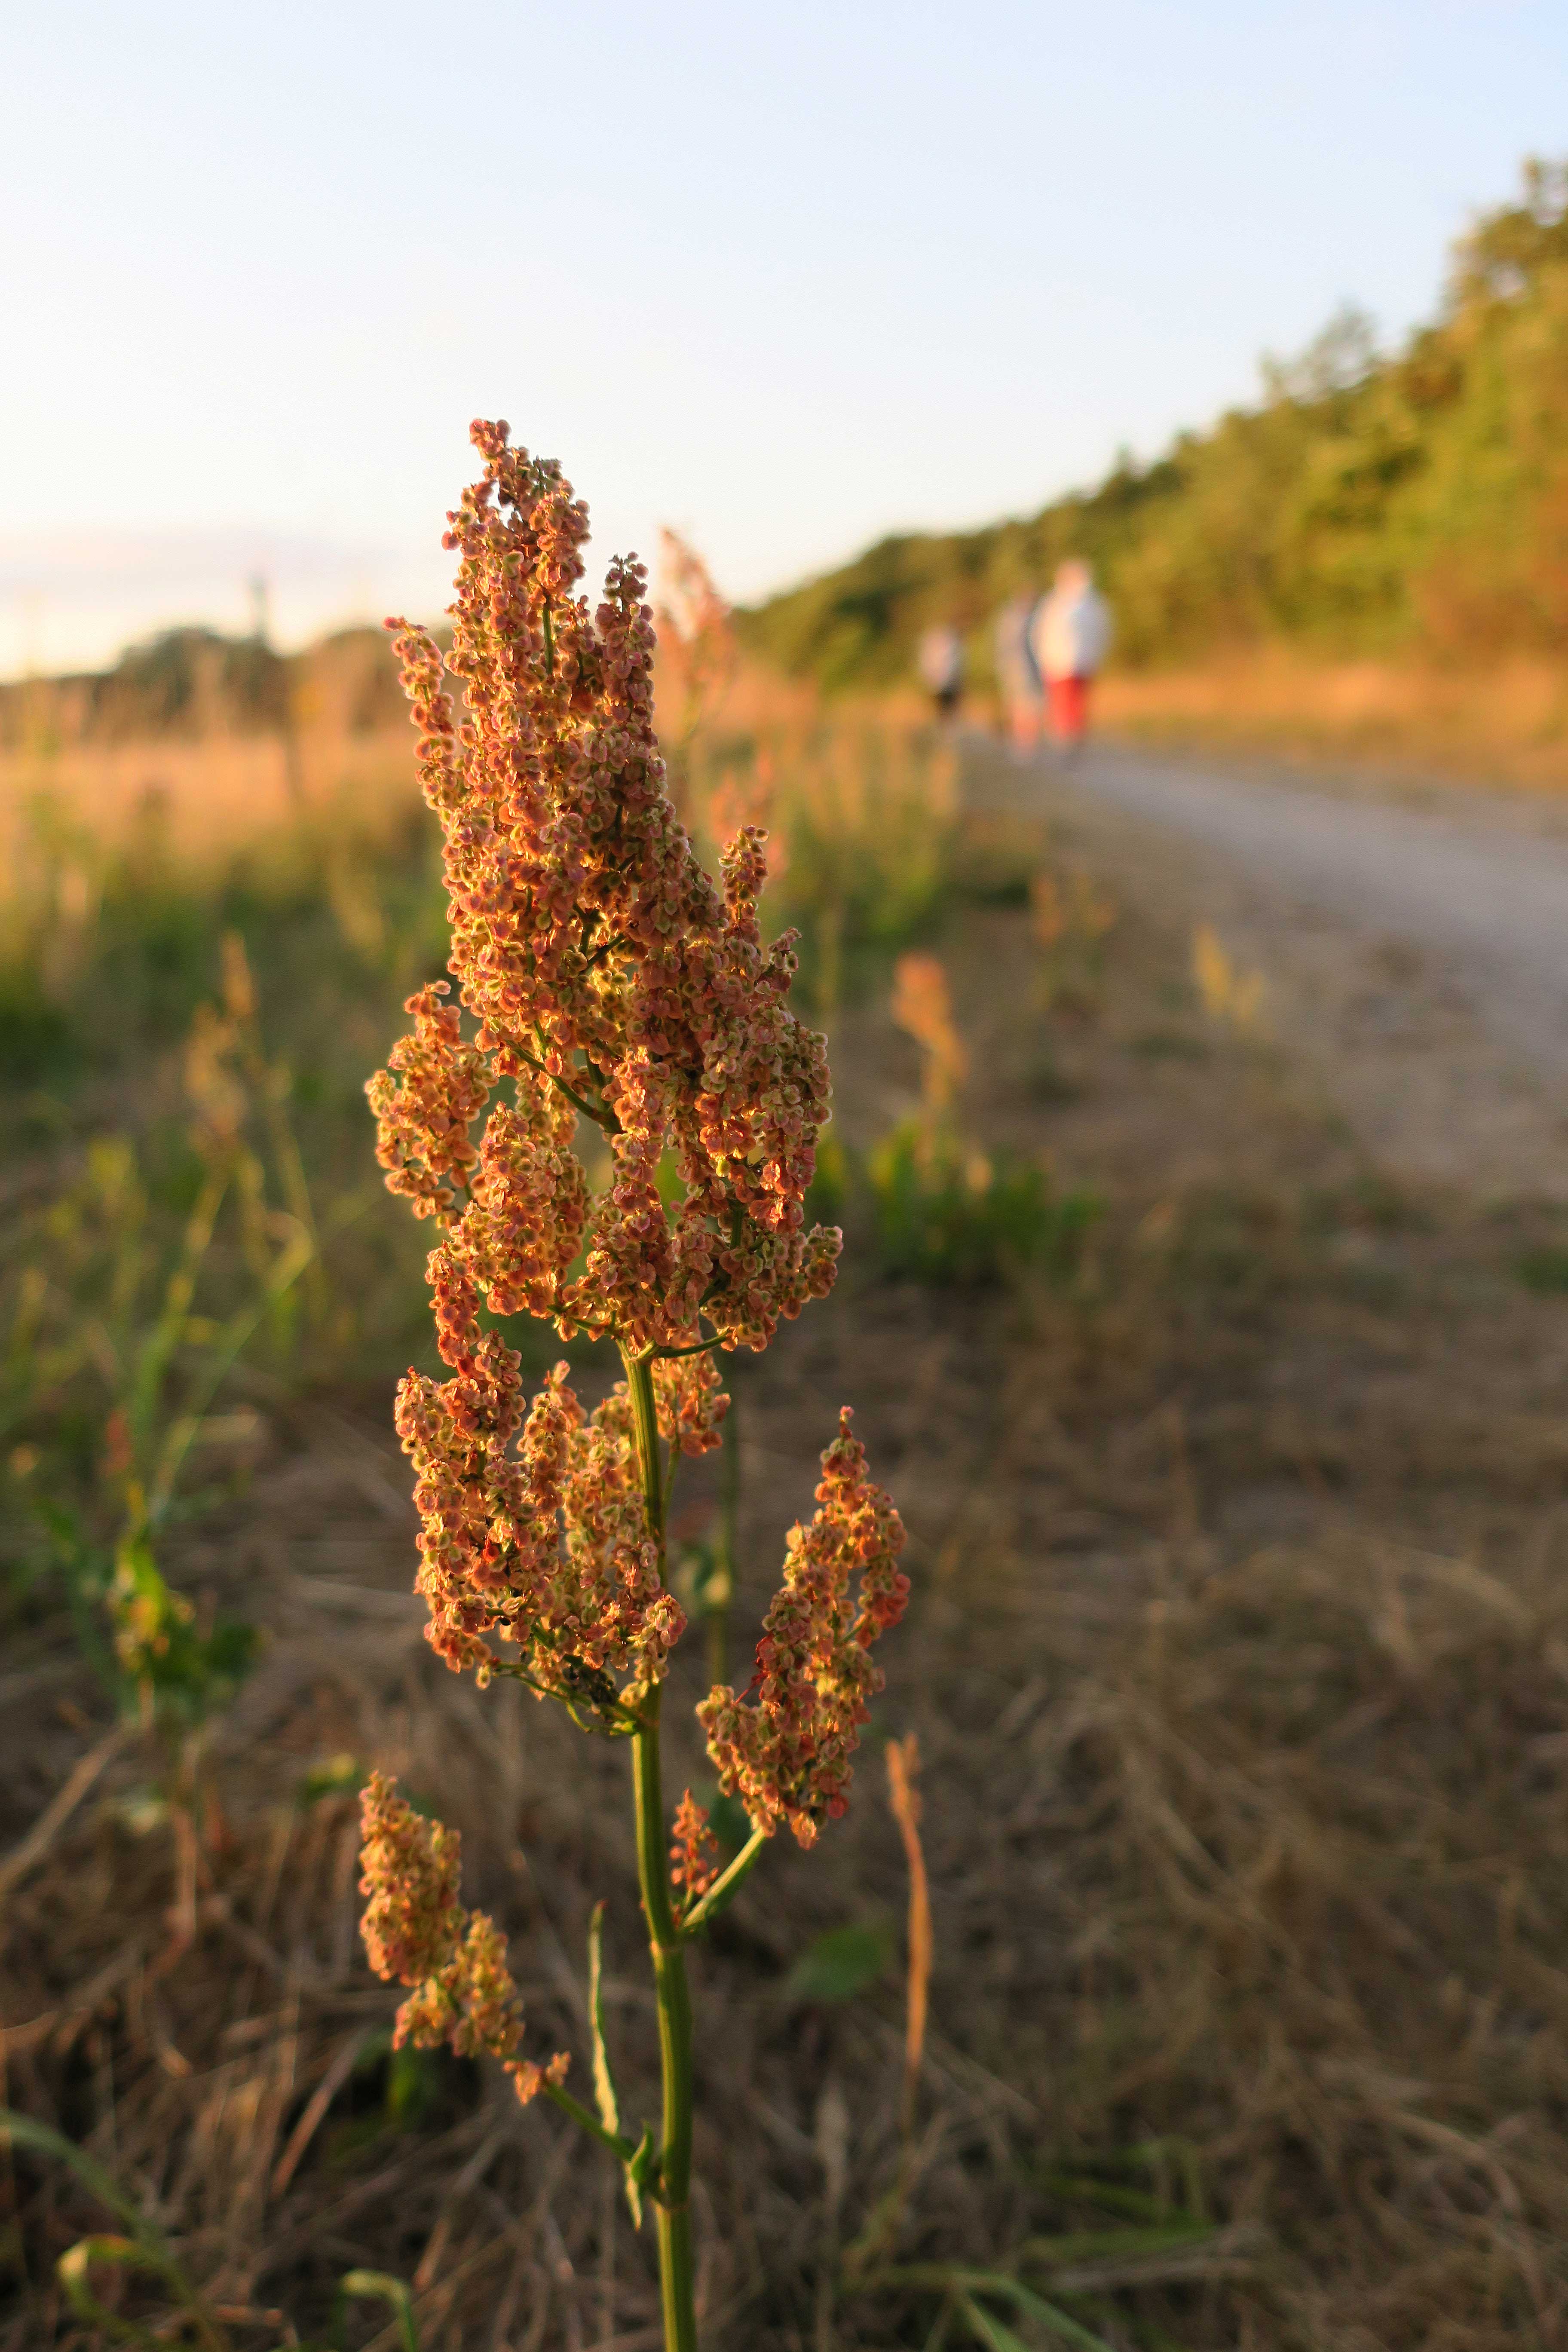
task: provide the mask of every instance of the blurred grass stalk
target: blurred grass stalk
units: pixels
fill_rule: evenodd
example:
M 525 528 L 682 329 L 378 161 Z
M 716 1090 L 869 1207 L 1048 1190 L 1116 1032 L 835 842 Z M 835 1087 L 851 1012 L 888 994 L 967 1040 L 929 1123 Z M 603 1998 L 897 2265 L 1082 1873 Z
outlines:
M 889 1741 L 886 1752 L 890 1807 L 903 1841 L 910 1882 L 907 1935 L 906 2031 L 904 2080 L 900 2112 L 900 2135 L 906 2149 L 912 2137 L 925 2042 L 933 1945 L 929 1885 L 920 1830 L 921 1801 L 918 1785 L 920 1760 L 917 1736 L 911 1732 L 901 1740 Z

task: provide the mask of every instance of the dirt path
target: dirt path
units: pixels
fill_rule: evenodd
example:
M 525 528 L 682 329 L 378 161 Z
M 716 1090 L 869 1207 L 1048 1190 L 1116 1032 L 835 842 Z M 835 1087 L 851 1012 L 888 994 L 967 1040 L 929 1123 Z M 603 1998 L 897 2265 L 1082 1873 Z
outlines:
M 1510 1195 L 1568 1196 L 1568 814 L 1554 803 L 1467 793 L 1401 805 L 1307 784 L 1277 770 L 1236 770 L 1098 744 L 1078 766 L 1005 770 L 994 752 L 973 750 L 972 787 L 981 801 L 1040 811 L 1101 870 L 1184 900 L 1190 920 L 1213 923 L 1237 962 L 1263 974 L 1265 1027 L 1288 1051 L 1305 1053 L 1368 1149 L 1391 1170 Z

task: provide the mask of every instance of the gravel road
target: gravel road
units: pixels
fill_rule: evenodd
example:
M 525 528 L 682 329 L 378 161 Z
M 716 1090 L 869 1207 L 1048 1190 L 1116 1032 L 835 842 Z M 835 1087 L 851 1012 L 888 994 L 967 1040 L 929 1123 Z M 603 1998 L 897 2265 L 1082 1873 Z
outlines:
M 1558 809 L 1465 795 L 1456 814 L 1429 806 L 1392 806 L 1278 782 L 1252 782 L 1204 769 L 1098 747 L 1081 768 L 1068 771 L 1068 783 L 1217 849 L 1247 872 L 1382 938 L 1403 937 L 1417 949 L 1436 950 L 1467 982 L 1478 1005 L 1502 1040 L 1552 1074 L 1568 1072 L 1568 843 Z
M 1038 809 L 1110 878 L 1121 870 L 1132 896 L 1155 889 L 1217 929 L 1234 957 L 1262 973 L 1270 1035 L 1310 1061 L 1375 1157 L 1392 1168 L 1506 1195 L 1568 1194 L 1568 807 L 1553 800 L 1436 786 L 1381 792 L 1345 778 L 1303 779 L 1300 772 L 1167 757 L 1100 742 L 1073 766 L 1045 760 L 1007 778 L 994 753 L 974 770 L 984 799 Z

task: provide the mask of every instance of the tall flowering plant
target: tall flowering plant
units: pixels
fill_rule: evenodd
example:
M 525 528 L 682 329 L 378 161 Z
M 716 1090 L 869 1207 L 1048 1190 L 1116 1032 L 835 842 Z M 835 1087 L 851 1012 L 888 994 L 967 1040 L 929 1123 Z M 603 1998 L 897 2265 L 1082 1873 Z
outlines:
M 841 1234 L 805 1223 L 804 1202 L 830 1095 L 824 1041 L 789 1012 L 793 936 L 764 947 L 758 920 L 766 835 L 743 826 L 724 852 L 717 885 L 698 861 L 668 797 L 652 721 L 652 623 L 637 562 L 613 562 L 595 613 L 577 592 L 588 515 L 556 466 L 512 446 L 504 422 L 472 426 L 484 470 L 451 515 L 444 544 L 458 555 L 451 653 L 405 622 L 392 623 L 417 728 L 422 785 L 444 831 L 453 973 L 408 1000 L 414 1025 L 369 1088 L 387 1181 L 438 1234 L 427 1268 L 444 1381 L 410 1372 L 399 1389 L 395 1425 L 415 1465 L 428 1640 L 452 1670 L 512 1677 L 631 1751 L 638 1876 L 660 2021 L 662 2117 L 636 2138 L 623 2128 L 597 1995 L 602 1906 L 589 1938 L 594 2109 L 566 2089 L 571 2053 L 525 2054 L 521 2002 L 495 1924 L 462 1907 L 457 1833 L 420 1817 L 380 1774 L 363 1793 L 364 1939 L 374 1967 L 407 1986 L 397 2037 L 501 2058 L 523 2100 L 549 2096 L 621 2164 L 634 2214 L 654 2208 L 668 2347 L 696 2344 L 689 2219 L 693 2036 L 684 1947 L 716 1915 L 783 1825 L 805 1846 L 845 1807 L 858 1731 L 881 1677 L 869 1653 L 906 1604 L 900 1519 L 841 1412 L 809 1525 L 793 1528 L 747 1689 L 717 1685 L 697 1708 L 721 1789 L 744 1803 L 752 1834 L 726 1869 L 689 1790 L 668 1820 L 661 1781 L 659 1705 L 684 1615 L 665 1578 L 665 1521 L 678 1462 L 716 1445 L 727 1404 L 714 1351 L 759 1349 L 834 1281 Z M 591 1412 L 579 1403 L 563 1362 L 529 1400 L 516 1353 L 482 1318 L 485 1308 L 616 1341 L 626 1377 Z M 613 1173 L 596 1194 L 574 1145 L 592 1127 L 607 1140 Z

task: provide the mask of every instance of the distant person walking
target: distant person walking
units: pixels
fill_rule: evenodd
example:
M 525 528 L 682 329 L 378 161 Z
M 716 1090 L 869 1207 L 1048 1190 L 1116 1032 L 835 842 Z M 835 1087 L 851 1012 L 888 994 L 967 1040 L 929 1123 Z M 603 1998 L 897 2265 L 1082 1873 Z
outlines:
M 1038 740 L 1043 717 L 1042 681 L 1031 642 L 1031 628 L 1037 600 L 1027 593 L 1012 597 L 998 614 L 994 626 L 994 661 L 1006 728 L 1016 756 L 1025 758 L 1032 753 Z
M 1059 566 L 1052 589 L 1037 608 L 1031 629 L 1031 646 L 1046 684 L 1051 732 L 1064 751 L 1073 753 L 1081 746 L 1088 728 L 1090 685 L 1109 649 L 1113 627 L 1109 607 L 1094 588 L 1089 565 L 1071 559 Z
M 963 647 L 957 630 L 948 624 L 937 624 L 926 629 L 920 639 L 917 660 L 920 675 L 941 719 L 949 719 L 956 713 L 963 693 Z

